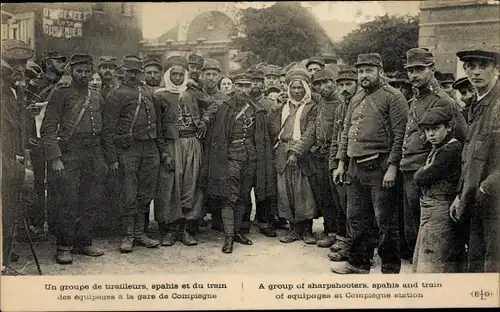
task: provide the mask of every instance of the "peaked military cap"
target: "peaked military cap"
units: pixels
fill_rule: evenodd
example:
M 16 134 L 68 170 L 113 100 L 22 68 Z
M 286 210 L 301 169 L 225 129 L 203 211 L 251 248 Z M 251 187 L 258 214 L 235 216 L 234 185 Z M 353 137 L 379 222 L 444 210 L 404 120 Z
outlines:
M 472 86 L 471 82 L 469 81 L 468 77 L 463 77 L 458 79 L 452 84 L 453 89 L 458 90 L 461 88 L 468 88 Z
M 145 68 L 149 66 L 155 66 L 162 71 L 163 71 L 163 66 L 158 58 L 154 57 L 148 57 L 150 58 L 146 58 L 143 63 L 143 68 Z
M 452 120 L 452 114 L 450 110 L 444 107 L 434 107 L 424 113 L 421 119 L 418 124 L 420 128 L 421 127 L 430 126 L 442 124 L 446 124 Z
M 93 59 L 92 55 L 88 54 L 81 53 L 77 53 L 72 55 L 71 55 L 69 63 L 70 65 L 83 64 L 88 64 L 93 65 Z
M 455 80 L 455 78 L 453 74 L 451 73 L 440 73 L 440 75 L 436 76 L 436 79 L 441 83 L 453 83 Z
M 338 76 L 336 79 L 336 83 L 337 82 L 344 80 L 348 80 L 357 81 L 358 79 L 358 75 L 356 69 L 353 67 L 344 67 L 339 69 Z
M 208 59 L 204 60 L 202 70 L 210 70 L 208 69 L 215 70 L 221 72 L 221 66 L 219 61 L 215 59 L 210 58 L 206 58 Z
M 325 66 L 325 64 L 323 58 L 319 56 L 315 56 L 308 59 L 308 60 L 305 65 L 306 67 L 306 68 L 311 64 L 317 64 L 321 66 L 323 69 Z
M 50 59 L 59 59 L 63 61 L 64 62 L 66 62 L 67 59 L 66 56 L 60 54 L 56 51 L 50 50 L 52 51 L 47 51 L 43 53 L 43 57 L 45 60 Z
M 310 83 L 310 78 L 307 71 L 305 69 L 298 67 L 297 67 L 289 70 L 286 77 L 287 83 L 289 83 L 295 80 L 300 80 L 305 81 L 308 83 Z
M 115 67 L 116 68 L 118 66 L 116 58 L 111 56 L 101 56 L 99 59 L 99 66 L 106 65 L 110 65 Z
M 456 54 L 462 62 L 473 59 L 482 59 L 491 60 L 496 62 L 500 62 L 500 54 L 499 50 L 492 47 L 484 43 L 480 44 L 472 45 L 457 52 Z
M 420 48 L 412 48 L 407 51 L 407 63 L 405 64 L 405 68 L 407 68 L 417 66 L 429 66 L 434 65 L 435 61 L 433 53 L 428 51 L 428 50 Z
M 312 80 L 313 82 L 317 81 L 330 80 L 334 80 L 334 73 L 329 69 L 328 68 L 324 68 L 314 73 Z
M 204 61 L 203 57 L 196 54 L 191 54 L 188 58 L 188 63 L 191 64 L 196 64 L 202 66 L 203 66 L 204 62 Z
M 176 55 L 172 56 L 170 56 L 166 61 L 165 66 L 164 66 L 166 70 L 174 66 L 179 66 L 187 70 L 189 69 L 189 65 L 188 60 L 184 57 Z
M 123 58 L 122 62 L 122 66 L 121 66 L 123 70 L 128 71 L 134 70 L 137 71 L 142 71 L 142 66 L 143 62 L 142 61 L 138 56 L 134 55 L 127 55 Z
M 281 71 L 279 67 L 274 65 L 269 65 L 265 67 L 264 71 L 264 75 L 267 76 L 278 76 L 278 78 L 281 74 Z
M 12 60 L 26 60 L 31 59 L 34 55 L 34 50 L 28 45 L 22 41 L 14 39 L 3 39 L 1 43 L 1 56 L 5 61 Z
M 239 73 L 241 74 L 236 74 L 232 79 L 235 84 L 250 84 L 252 83 L 251 79 L 252 77 L 247 73 Z
M 369 53 L 367 54 L 359 54 L 355 66 L 356 67 L 363 65 L 369 65 L 376 66 L 382 68 L 383 68 L 383 64 L 379 53 Z
M 248 71 L 248 73 L 251 77 L 253 79 L 259 79 L 264 80 L 265 78 L 264 71 L 259 69 L 252 69 Z

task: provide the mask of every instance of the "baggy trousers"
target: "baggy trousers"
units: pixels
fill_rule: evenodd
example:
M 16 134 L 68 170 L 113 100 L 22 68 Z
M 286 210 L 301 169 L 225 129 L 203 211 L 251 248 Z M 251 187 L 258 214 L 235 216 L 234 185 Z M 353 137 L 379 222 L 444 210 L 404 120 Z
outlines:
M 416 171 L 403 171 L 403 208 L 404 230 L 404 234 L 408 251 L 410 255 L 413 255 L 417 238 L 420 222 L 420 199 L 422 192 L 413 180 L 414 175 Z
M 49 172 L 55 178 L 50 180 L 57 182 L 56 207 L 58 211 L 57 216 L 58 220 L 56 233 L 57 245 L 58 250 L 70 250 L 75 246 L 80 247 L 91 246 L 92 240 L 94 218 L 97 211 L 102 194 L 104 178 L 107 174 L 107 167 L 103 152 L 99 145 L 87 146 L 80 144 L 71 144 L 68 148 L 62 151 L 62 155 L 61 159 L 64 166 L 64 172 L 62 177 L 57 177 L 54 171 Z
M 138 141 L 132 146 L 121 154 L 119 158 L 120 165 L 122 169 L 122 185 L 120 197 L 120 202 L 122 209 L 122 215 L 125 217 L 131 217 L 140 214 L 146 213 L 146 205 L 153 199 L 156 188 L 160 158 L 158 149 L 155 140 Z
M 229 160 L 228 181 L 228 186 L 229 196 L 222 199 L 222 203 L 221 212 L 225 235 L 228 236 L 232 236 L 240 232 L 244 212 L 246 208 L 251 202 L 251 190 L 255 183 L 256 171 L 257 162 L 253 161 L 245 161 Z
M 45 219 L 45 193 L 46 189 L 45 185 L 46 169 L 46 163 L 44 147 L 40 143 L 40 145 L 34 147 L 32 150 L 30 155 L 32 162 L 34 174 L 34 189 L 36 201 L 35 203 L 31 205 L 29 214 L 30 216 L 30 222 L 32 226 L 38 227 L 42 226 Z
M 314 174 L 311 179 L 312 185 L 317 207 L 323 217 L 324 223 L 324 232 L 333 234 L 337 232 L 336 217 L 338 207 L 333 195 L 333 183 L 328 166 L 328 156 L 314 153 L 312 157 L 315 169 Z
M 387 169 L 386 160 L 384 156 L 382 159 L 378 160 L 376 165 L 369 167 L 360 167 L 353 158 L 350 161 L 348 173 L 351 184 L 347 185 L 347 217 L 352 235 L 352 239 L 348 257 L 348 262 L 352 265 L 368 270 L 370 269 L 370 259 L 373 255 L 374 248 L 373 239 L 373 230 L 376 225 L 379 230 L 379 244 L 378 253 L 382 261 L 382 273 L 399 273 L 401 265 L 399 250 L 399 239 L 397 221 L 397 216 L 398 212 L 393 200 L 393 190 L 382 186 L 383 178 Z
M 332 190 L 334 204 L 337 208 L 336 213 L 335 219 L 336 229 L 335 233 L 339 236 L 343 238 L 350 239 L 351 235 L 350 230 L 348 226 L 347 219 L 347 204 L 346 185 L 333 185 Z

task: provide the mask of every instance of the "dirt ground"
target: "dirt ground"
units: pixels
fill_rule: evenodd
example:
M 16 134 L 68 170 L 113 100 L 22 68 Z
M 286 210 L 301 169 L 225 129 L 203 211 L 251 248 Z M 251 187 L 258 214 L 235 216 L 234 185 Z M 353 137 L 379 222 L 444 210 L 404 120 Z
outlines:
M 204 227 L 200 228 L 199 242 L 197 246 L 185 246 L 178 241 L 173 247 L 162 247 L 151 249 L 136 246 L 131 254 L 121 254 L 118 249 L 120 238 L 96 239 L 93 244 L 104 249 L 105 253 L 102 257 L 94 258 L 75 254 L 72 265 L 60 265 L 55 262 L 55 244 L 53 239 L 47 242 L 37 242 L 35 247 L 44 275 L 105 275 L 154 274 L 213 273 L 236 274 L 286 274 L 291 272 L 316 274 L 325 273 L 330 274 L 330 267 L 343 264 L 332 262 L 327 257 L 329 248 L 320 248 L 314 245 L 307 245 L 301 241 L 285 244 L 279 242 L 279 237 L 283 236 L 286 231 L 278 230 L 278 237 L 270 238 L 261 235 L 255 225 L 248 236 L 255 243 L 249 247 L 235 243 L 233 254 L 222 254 L 221 249 L 223 242 L 223 234 Z M 21 257 L 19 261 L 10 266 L 25 275 L 37 275 L 36 266 L 27 243 L 17 243 L 15 250 Z M 380 274 L 380 258 L 376 255 L 376 265 L 371 269 L 372 274 Z M 409 262 L 403 262 L 401 273 L 406 274 L 412 272 Z M 314 232 L 320 232 L 322 228 L 322 218 L 314 221 Z M 151 236 L 155 237 L 157 233 L 152 233 Z

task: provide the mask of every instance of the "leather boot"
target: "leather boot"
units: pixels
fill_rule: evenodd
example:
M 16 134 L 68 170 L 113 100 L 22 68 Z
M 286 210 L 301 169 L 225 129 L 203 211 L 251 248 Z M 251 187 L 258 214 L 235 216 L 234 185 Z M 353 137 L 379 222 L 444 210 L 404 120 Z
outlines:
M 138 213 L 135 217 L 134 245 L 139 245 L 148 248 L 152 248 L 157 247 L 161 244 L 158 240 L 152 239 L 147 236 L 144 231 L 145 216 L 145 213 Z
M 197 241 L 193 235 L 192 233 L 196 229 L 194 224 L 198 225 L 198 220 L 184 220 L 183 225 L 183 230 L 181 234 L 181 241 L 184 245 L 188 246 L 192 246 L 197 245 Z
M 302 237 L 303 241 L 307 244 L 316 244 L 316 238 L 313 236 L 312 231 L 312 220 L 308 220 L 301 222 L 303 231 L 302 232 Z
M 232 236 L 226 236 L 225 239 L 224 244 L 222 248 L 222 252 L 228 254 L 233 252 L 234 237 Z
M 175 222 L 170 223 L 172 224 L 164 225 L 164 224 L 160 226 L 161 232 L 160 231 L 161 238 L 161 246 L 173 246 L 177 240 L 178 236 L 178 232 L 177 223 Z
M 234 238 L 234 241 L 244 245 L 252 245 L 253 243 L 250 239 L 246 238 L 243 234 L 239 233 L 237 233 Z
M 120 246 L 120 252 L 123 253 L 128 253 L 133 251 L 134 235 L 134 216 L 127 216 L 123 218 L 122 222 L 123 222 L 122 226 L 123 236 Z
M 300 232 L 299 225 L 296 223 L 290 223 L 290 230 L 284 237 L 280 238 L 280 242 L 285 243 L 290 243 L 301 239 L 301 235 L 298 233 Z

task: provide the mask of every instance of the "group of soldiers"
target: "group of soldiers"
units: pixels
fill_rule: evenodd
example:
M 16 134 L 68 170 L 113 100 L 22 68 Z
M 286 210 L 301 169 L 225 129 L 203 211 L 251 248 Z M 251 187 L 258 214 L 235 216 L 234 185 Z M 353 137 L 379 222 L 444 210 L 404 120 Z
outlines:
M 23 186 L 28 178 L 28 159 L 32 165 L 38 204 L 29 220 L 39 227 L 44 200 L 49 201 L 49 219 L 55 230 L 57 248 L 56 261 L 61 264 L 72 264 L 74 253 L 100 257 L 104 252 L 92 244 L 94 215 L 105 205 L 120 205 L 122 227 L 120 253 L 132 252 L 135 246 L 147 247 L 172 246 L 178 241 L 188 246 L 197 245 L 200 226 L 207 212 L 212 218 L 212 229 L 224 232 L 223 253 L 232 253 L 234 242 L 245 245 L 254 244 L 246 235 L 250 231 L 253 191 L 259 232 L 268 237 L 277 237 L 276 230 L 288 223 L 290 229 L 278 240 L 287 244 L 298 240 L 332 250 L 327 256 L 333 261 L 344 263 L 331 271 L 341 274 L 369 273 L 376 248 L 382 261 L 382 273 L 400 273 L 401 258 L 414 260 L 414 272 L 499 272 L 499 142 L 500 83 L 498 79 L 500 52 L 486 46 L 477 46 L 457 52 L 467 76 L 456 81 L 447 74 L 437 74 L 433 54 L 426 49 L 414 48 L 407 52 L 406 75 L 386 77 L 379 53 L 360 54 L 356 64 L 331 70 L 320 57 L 312 57 L 302 66 L 296 62 L 282 68 L 274 65 L 256 66 L 230 77 L 224 76 L 219 61 L 193 54 L 188 57 L 171 56 L 164 62 L 154 58 L 142 59 L 135 55 L 126 55 L 119 63 L 115 57 L 101 56 L 97 64 L 90 54 L 74 54 L 68 59 L 53 51 L 45 52 L 42 67 L 32 62 L 33 52 L 23 41 L 2 40 L 2 192 L 4 232 L 4 247 Z M 159 227 L 159 240 L 148 236 L 149 210 L 153 201 L 154 217 Z M 313 235 L 313 220 L 323 216 L 323 232 Z M 60 79 L 69 65 L 70 80 Z

